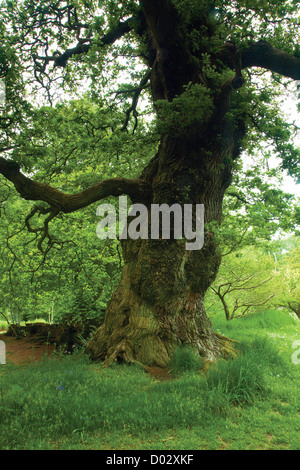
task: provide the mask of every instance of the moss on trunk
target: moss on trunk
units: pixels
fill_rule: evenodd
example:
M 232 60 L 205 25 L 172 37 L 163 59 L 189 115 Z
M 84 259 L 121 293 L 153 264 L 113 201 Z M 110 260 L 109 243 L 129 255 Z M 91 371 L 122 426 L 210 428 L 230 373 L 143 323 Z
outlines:
M 187 344 L 197 350 L 200 355 L 210 360 L 227 356 L 234 353 L 233 342 L 213 332 L 211 324 L 206 315 L 203 302 L 209 269 L 213 270 L 205 256 L 205 252 L 186 252 L 182 241 L 158 241 L 140 240 L 126 242 L 125 255 L 125 264 L 121 281 L 108 306 L 103 324 L 88 344 L 87 351 L 94 360 L 126 362 L 133 363 L 137 362 L 147 366 L 166 367 L 177 345 Z M 202 269 L 197 269 L 197 260 Z M 217 264 L 213 259 L 214 270 Z M 207 269 L 203 270 L 204 261 Z

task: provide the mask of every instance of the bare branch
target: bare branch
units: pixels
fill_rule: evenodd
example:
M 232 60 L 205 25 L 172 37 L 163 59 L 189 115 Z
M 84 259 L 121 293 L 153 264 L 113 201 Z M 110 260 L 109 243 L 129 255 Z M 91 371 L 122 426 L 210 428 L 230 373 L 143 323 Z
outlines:
M 247 205 L 253 205 L 255 204 L 251 203 L 248 201 L 242 196 L 241 196 L 238 194 L 234 192 L 230 191 L 229 191 L 225 193 L 229 196 L 235 197 L 236 198 L 244 204 Z
M 65 67 L 69 59 L 74 56 L 87 53 L 95 44 L 100 47 L 112 44 L 123 36 L 127 33 L 131 31 L 132 18 L 130 18 L 125 21 L 120 23 L 115 29 L 110 31 L 106 34 L 99 40 L 96 42 L 90 38 L 80 39 L 76 46 L 68 49 L 62 53 L 56 53 L 52 56 L 35 56 L 35 60 L 37 64 L 37 60 L 42 61 L 46 65 L 50 62 L 54 62 L 55 66 L 60 67 Z
M 121 130 L 123 131 L 127 130 L 127 127 L 129 123 L 131 113 L 133 113 L 136 122 L 135 123 L 134 132 L 137 126 L 137 111 L 136 109 L 138 104 L 139 98 L 143 90 L 148 86 L 148 82 L 150 78 L 152 72 L 148 71 L 141 80 L 139 86 L 135 89 L 133 97 L 131 106 L 127 109 L 126 114 L 126 116 L 124 124 Z
M 48 239 L 48 246 L 46 251 L 49 251 L 50 247 L 55 243 L 52 237 L 49 232 L 49 222 L 53 219 L 58 215 L 59 211 L 58 209 L 46 208 L 36 206 L 26 218 L 25 220 L 25 224 L 29 232 L 37 234 L 42 234 L 38 242 L 38 249 L 44 254 L 45 252 L 42 245 L 45 239 Z M 36 228 L 32 228 L 30 224 L 30 220 L 36 213 L 43 214 L 49 214 L 47 218 L 45 219 L 42 227 Z

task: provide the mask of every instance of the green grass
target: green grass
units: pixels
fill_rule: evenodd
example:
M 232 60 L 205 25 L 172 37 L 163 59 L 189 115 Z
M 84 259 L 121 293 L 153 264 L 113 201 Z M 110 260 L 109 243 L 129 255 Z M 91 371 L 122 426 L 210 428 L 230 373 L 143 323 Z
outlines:
M 178 376 L 185 372 L 192 371 L 196 371 L 203 368 L 203 362 L 201 358 L 193 349 L 188 346 L 184 345 L 185 346 L 177 347 L 175 351 L 169 365 L 170 370 L 174 376 Z
M 108 368 L 90 362 L 87 357 L 80 355 L 64 357 L 54 356 L 37 364 L 24 367 L 8 365 L 0 366 L 0 449 L 9 449 L 159 449 L 193 450 L 200 449 L 299 449 L 300 425 L 299 383 L 300 368 L 291 361 L 293 340 L 300 339 L 299 323 L 283 312 L 268 312 L 243 319 L 237 319 L 227 323 L 220 315 L 213 318 L 214 327 L 223 334 L 238 340 L 239 356 L 235 359 L 218 362 L 205 373 L 197 370 L 201 364 L 194 364 L 190 351 L 175 355 L 172 364 L 176 374 L 173 380 L 161 382 L 156 381 L 138 367 L 118 365 Z

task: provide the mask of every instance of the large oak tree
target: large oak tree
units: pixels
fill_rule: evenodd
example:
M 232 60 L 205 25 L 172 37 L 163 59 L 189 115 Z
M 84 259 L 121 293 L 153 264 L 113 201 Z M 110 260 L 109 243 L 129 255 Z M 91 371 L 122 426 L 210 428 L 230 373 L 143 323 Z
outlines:
M 206 229 L 204 246 L 201 250 L 187 251 L 183 240 L 143 239 L 122 241 L 124 268 L 120 284 L 109 303 L 103 324 L 89 343 L 87 350 L 94 359 L 126 361 L 161 366 L 166 365 L 176 345 L 188 344 L 210 359 L 231 354 L 231 342 L 214 332 L 204 309 L 204 296 L 217 274 L 221 258 L 216 233 L 222 218 L 222 203 L 243 151 L 259 133 L 273 141 L 278 154 L 282 159 L 281 167 L 297 177 L 299 153 L 288 140 L 291 135 L 272 107 L 272 93 L 276 94 L 275 84 L 283 89 L 287 79 L 300 80 L 299 18 L 297 1 L 243 1 L 239 2 L 182 0 L 98 1 L 89 0 L 29 2 L 8 1 L 2 5 L 3 23 L 0 30 L 3 39 L 1 76 L 7 81 L 11 115 L 0 118 L 4 134 L 0 171 L 3 177 L 13 183 L 20 196 L 27 200 L 44 202 L 43 208 L 35 208 L 45 215 L 43 240 L 49 235 L 48 224 L 60 213 L 70 213 L 111 196 L 128 195 L 133 203 L 142 203 L 150 209 L 151 204 L 204 204 Z M 117 92 L 132 99 L 125 114 L 122 132 L 135 131 L 138 125 L 138 101 L 143 92 L 148 93 L 156 115 L 159 144 L 157 152 L 138 177 L 131 179 L 121 177 L 102 180 L 80 192 L 67 193 L 29 174 L 18 159 L 21 129 L 30 126 L 30 110 L 27 119 L 22 88 L 25 82 L 33 87 L 40 86 L 51 100 L 51 90 L 60 87 L 61 93 L 75 78 L 85 76 L 89 79 L 95 100 L 103 92 L 97 81 L 102 82 L 109 62 L 116 61 L 124 67 L 121 59 L 137 65 L 131 74 L 136 82 L 130 82 Z M 24 73 L 24 83 L 16 85 L 17 72 Z

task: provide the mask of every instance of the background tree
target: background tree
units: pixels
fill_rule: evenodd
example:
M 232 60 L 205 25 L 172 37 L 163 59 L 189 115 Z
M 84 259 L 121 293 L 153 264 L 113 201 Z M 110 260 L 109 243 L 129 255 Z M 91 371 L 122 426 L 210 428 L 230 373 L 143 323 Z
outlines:
M 257 311 L 262 308 L 267 308 L 269 302 L 275 297 L 276 293 L 273 282 L 275 275 L 275 268 L 276 264 L 272 255 L 263 253 L 260 249 L 252 247 L 238 250 L 227 256 L 222 260 L 221 266 L 215 282 L 210 288 L 220 301 L 227 320 Z
M 278 260 L 278 305 L 287 308 L 293 312 L 300 318 L 300 257 L 299 240 L 295 239 L 295 245 L 291 247 L 282 248 L 281 255 Z
M 57 244 L 49 230 L 49 225 L 56 217 L 82 209 L 105 198 L 125 194 L 133 201 L 150 207 L 152 203 L 204 204 L 206 229 L 203 250 L 187 252 L 183 240 L 129 240 L 122 243 L 124 266 L 121 281 L 108 306 L 103 324 L 88 345 L 92 358 L 166 365 L 176 345 L 186 343 L 211 359 L 224 355 L 228 348 L 225 339 L 214 333 L 204 310 L 204 295 L 216 277 L 221 259 L 218 232 L 221 223 L 223 199 L 232 182 L 233 173 L 238 171 L 243 148 L 254 148 L 260 134 L 271 142 L 281 162 L 280 167 L 291 175 L 299 176 L 299 151 L 290 143 L 292 129 L 284 124 L 274 98 L 287 81 L 300 79 L 298 2 L 231 2 L 223 1 L 151 0 L 118 2 L 107 0 L 97 2 L 89 0 L 59 3 L 51 1 L 37 3 L 30 0 L 25 3 L 16 0 L 2 3 L 2 43 L 9 45 L 4 51 L 4 63 L 13 65 L 31 91 L 30 104 L 22 101 L 15 107 L 12 90 L 18 88 L 18 96 L 24 97 L 15 74 L 6 72 L 9 104 L 3 119 L 5 135 L 0 162 L 0 172 L 25 200 L 39 201 L 26 218 L 27 228 L 39 238 L 39 249 L 45 250 Z M 111 130 L 116 139 L 107 137 L 103 128 L 93 128 L 75 105 L 74 115 L 79 127 L 76 142 L 66 127 L 53 141 L 52 150 L 57 144 L 52 164 L 48 150 L 50 144 L 42 126 L 39 131 L 35 124 L 36 101 L 42 90 L 52 107 L 57 93 L 81 93 L 81 86 L 105 116 L 104 106 L 110 111 L 116 96 L 121 97 L 118 112 L 124 111 L 123 120 L 117 119 Z M 138 174 L 124 175 L 120 163 L 118 175 L 106 176 L 101 160 L 100 147 L 110 154 L 123 140 L 123 135 L 135 133 L 134 145 L 146 142 L 139 133 L 138 105 L 141 95 L 148 96 L 152 111 L 156 113 L 156 129 L 147 128 L 153 158 L 141 160 L 145 168 Z M 88 166 L 92 162 L 93 178 L 62 183 L 61 175 Z M 43 218 L 42 225 L 31 225 L 37 215 Z M 257 89 L 258 76 L 268 83 Z M 60 118 L 68 123 L 63 106 Z M 67 158 L 62 151 L 64 145 L 69 149 Z M 129 162 L 136 171 L 135 159 Z M 85 137 L 88 128 L 90 139 Z

